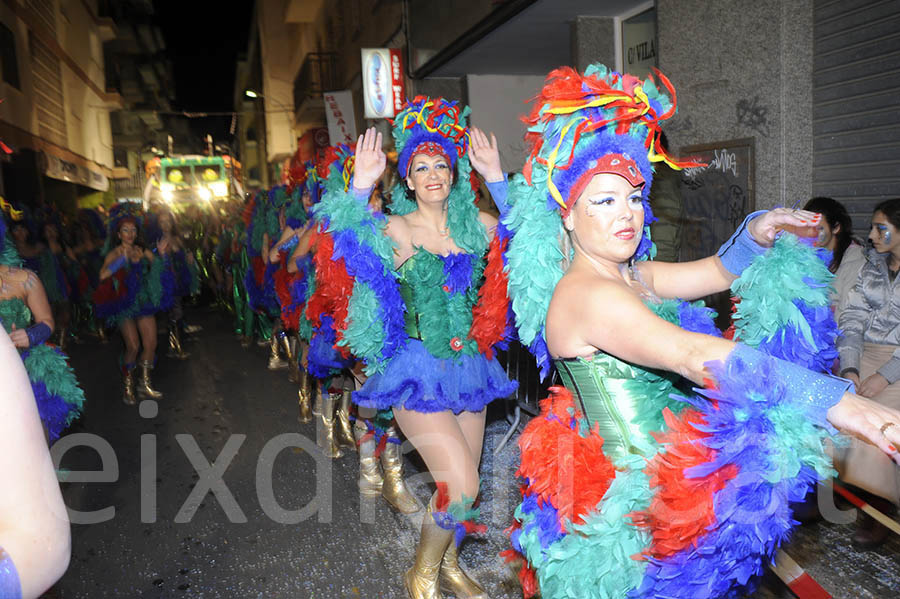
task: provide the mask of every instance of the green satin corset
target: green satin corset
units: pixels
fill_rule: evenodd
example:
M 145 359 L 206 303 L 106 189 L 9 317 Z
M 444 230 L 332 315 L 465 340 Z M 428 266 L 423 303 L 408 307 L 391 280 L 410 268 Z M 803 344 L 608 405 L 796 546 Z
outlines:
M 678 385 L 689 388 L 689 384 L 674 373 L 650 369 L 634 365 L 602 352 L 598 352 L 588 358 L 579 357 L 553 360 L 563 385 L 573 393 L 576 403 L 585 415 L 592 427 L 596 424 L 604 441 L 604 452 L 615 461 L 637 455 L 648 457 L 658 451 L 658 444 L 650 433 L 664 428 L 663 409 L 668 408 L 677 415 L 686 404 L 670 396 L 683 394 Z M 659 303 L 648 302 L 648 307 L 666 320 L 677 322 L 677 307 L 680 302 L 667 300 Z
M 11 298 L 9 299 L 0 300 L 0 318 L 7 333 L 11 332 L 13 324 L 18 329 L 22 329 L 28 327 L 32 322 L 32 313 L 23 300 L 19 298 Z

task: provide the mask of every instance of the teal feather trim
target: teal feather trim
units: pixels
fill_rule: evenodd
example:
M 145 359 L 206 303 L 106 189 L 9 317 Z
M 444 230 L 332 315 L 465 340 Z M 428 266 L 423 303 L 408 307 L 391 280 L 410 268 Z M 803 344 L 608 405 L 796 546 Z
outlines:
M 53 347 L 42 344 L 28 350 L 28 354 L 23 361 L 30 379 L 42 382 L 50 393 L 63 398 L 65 402 L 74 407 L 67 415 L 67 426 L 80 415 L 85 399 L 83 391 L 79 386 L 73 370 L 68 364 L 65 357 Z
M 795 327 L 811 347 L 816 345 L 810 325 L 795 302 L 799 300 L 812 307 L 829 306 L 834 276 L 812 248 L 806 245 L 794 235 L 783 234 L 770 250 L 755 259 L 752 263 L 732 285 L 732 293 L 740 299 L 734 314 L 736 338 L 756 348 L 780 329 L 790 326 Z
M 0 264 L 8 266 L 21 267 L 23 262 L 17 251 L 16 247 L 7 236 L 5 239 L 1 240 L 3 248 L 0 254 Z
M 562 264 L 564 257 L 560 244 L 561 237 L 566 234 L 559 211 L 548 210 L 546 197 L 540 190 L 542 181 L 536 181 L 531 186 L 522 175 L 515 175 L 511 180 L 509 193 L 513 206 L 503 221 L 513 233 L 506 255 L 510 295 L 519 337 L 523 345 L 531 346 L 535 339 L 543 336 L 546 317 L 553 291 L 564 274 Z M 536 179 L 542 175 L 546 180 L 546 171 L 536 169 L 532 176 Z

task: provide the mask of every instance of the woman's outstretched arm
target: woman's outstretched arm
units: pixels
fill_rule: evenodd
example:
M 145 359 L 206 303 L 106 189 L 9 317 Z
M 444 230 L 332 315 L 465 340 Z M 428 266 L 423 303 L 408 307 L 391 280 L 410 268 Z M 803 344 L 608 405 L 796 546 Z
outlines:
M 4 491 L 0 495 L 0 547 L 14 570 L 13 575 L 7 563 L 0 567 L 0 591 L 18 584 L 22 598 L 38 597 L 63 575 L 68 566 L 71 552 L 69 522 L 27 375 L 18 353 L 4 331 L 0 328 L 0 450 L 0 474 Z

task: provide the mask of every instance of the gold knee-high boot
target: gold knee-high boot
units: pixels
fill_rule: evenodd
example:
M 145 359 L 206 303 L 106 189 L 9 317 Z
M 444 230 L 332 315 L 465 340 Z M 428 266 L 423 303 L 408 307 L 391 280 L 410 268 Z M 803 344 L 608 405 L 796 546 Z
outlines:
M 401 513 L 410 514 L 420 511 L 420 506 L 408 489 L 403 479 L 402 472 L 402 457 L 399 443 L 392 443 L 389 439 L 398 439 L 397 432 L 394 426 L 389 426 L 384 433 L 389 436 L 381 455 L 381 462 L 384 475 L 384 484 L 382 490 L 382 494 L 386 501 Z
M 123 366 L 123 379 L 124 385 L 123 402 L 127 405 L 136 405 L 135 389 L 134 372 L 135 364 L 132 363 L 127 365 Z
M 340 398 L 338 394 L 329 393 L 322 396 L 321 411 L 319 418 L 319 425 L 317 428 L 317 444 L 323 452 L 324 455 L 331 458 L 339 458 L 343 456 L 343 452 L 336 442 L 334 432 L 335 410 L 336 405 Z
M 317 417 L 322 415 L 323 394 L 322 391 L 323 385 L 322 381 L 314 377 L 310 376 L 310 380 L 311 384 L 314 388 L 313 392 L 314 394 L 314 402 L 312 410 L 312 415 Z
M 279 344 L 280 334 L 273 334 L 271 339 L 269 342 L 270 350 L 270 354 L 267 368 L 270 370 L 277 370 L 287 368 L 288 363 L 279 356 Z
M 299 383 L 300 381 L 300 367 L 296 351 L 297 349 L 297 337 L 293 333 L 285 337 L 282 342 L 288 363 L 288 378 L 290 382 Z
M 305 369 L 299 369 L 299 375 L 298 404 L 299 410 L 298 421 L 305 424 L 311 421 L 312 417 L 310 403 L 310 382 L 315 380 L 309 377 Z
M 361 441 L 368 431 L 368 427 L 363 419 L 358 418 L 353 425 L 353 431 L 355 439 L 358 444 L 359 458 L 359 468 L 358 487 L 361 495 L 369 497 L 376 497 L 382 494 L 383 479 L 378 460 L 375 456 L 376 444 L 374 438 Z
M 153 362 L 150 360 L 143 360 L 141 363 L 141 380 L 138 389 L 138 393 L 152 399 L 160 399 L 164 394 L 152 388 L 150 373 L 153 368 Z
M 190 355 L 183 350 L 181 333 L 179 323 L 171 319 L 169 323 L 168 338 L 169 346 L 170 350 L 167 355 L 180 359 L 185 359 Z
M 430 507 L 424 515 L 421 535 L 417 549 L 413 567 L 406 572 L 404 579 L 405 585 L 410 599 L 443 599 L 439 586 L 439 575 L 443 557 L 449 545 L 453 543 L 453 531 L 444 529 L 438 526 L 433 517 Z
M 440 589 L 453 595 L 458 599 L 489 599 L 483 587 L 464 572 L 458 562 L 458 548 L 455 542 L 451 542 L 448 547 L 443 557 L 440 574 Z
M 340 446 L 353 450 L 357 447 L 351 427 L 350 420 L 351 389 L 344 389 L 341 395 L 340 402 L 336 411 L 336 423 L 337 427 L 336 434 L 337 441 Z

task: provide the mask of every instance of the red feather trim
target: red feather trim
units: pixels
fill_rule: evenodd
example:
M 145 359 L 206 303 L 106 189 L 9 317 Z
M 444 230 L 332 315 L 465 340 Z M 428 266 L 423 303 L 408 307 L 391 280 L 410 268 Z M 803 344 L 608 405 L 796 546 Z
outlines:
M 595 428 L 584 437 L 570 427 L 575 421 L 584 417 L 576 408 L 571 393 L 564 388 L 559 386 L 550 388 L 551 396 L 541 401 L 541 415 L 531 420 L 520 437 L 521 463 L 517 474 L 529 480 L 528 492 L 537 494 L 542 502 L 550 502 L 557 510 L 562 526 L 567 520 L 583 524 L 584 517 L 594 510 L 605 494 L 615 475 L 615 468 L 602 452 L 603 440 Z
M 504 339 L 504 335 L 507 325 L 507 318 L 509 311 L 508 276 L 503 269 L 503 256 L 508 244 L 508 239 L 501 241 L 495 236 L 490 245 L 484 274 L 485 280 L 479 291 L 479 300 L 473 308 L 473 322 L 468 336 L 477 342 L 479 350 L 489 359 L 493 357 L 493 346 Z
M 354 282 L 348 272 L 343 257 L 337 260 L 333 259 L 334 243 L 330 234 L 316 231 L 312 242 L 314 247 L 313 262 L 315 267 L 316 289 L 307 303 L 306 310 L 307 317 L 315 327 L 321 326 L 321 316 L 324 314 L 332 316 L 336 333 L 336 343 L 341 341 L 347 326 L 349 299 L 352 293 Z M 340 344 L 335 347 L 345 357 L 349 357 L 349 350 Z
M 677 417 L 667 408 L 664 415 L 667 427 L 666 432 L 654 434 L 657 440 L 665 446 L 665 451 L 658 453 L 644 470 L 650 477 L 650 486 L 658 488 L 647 511 L 632 513 L 631 517 L 635 525 L 650 529 L 653 539 L 647 554 L 659 558 L 671 555 L 687 548 L 715 524 L 714 494 L 723 488 L 728 481 L 737 475 L 738 467 L 732 463 L 705 477 L 699 478 L 686 478 L 685 473 L 688 469 L 714 460 L 717 453 L 697 441 L 710 435 L 697 429 L 696 425 L 706 423 L 701 413 L 693 409 L 686 409 Z
M 126 277 L 126 269 L 120 269 L 111 276 L 100 282 L 92 297 L 94 304 L 99 305 L 107 304 L 115 301 L 126 295 L 128 291 L 125 283 Z
M 266 266 L 262 256 L 255 256 L 251 258 L 251 267 L 254 280 L 259 288 L 262 288 L 264 282 Z
M 438 512 L 445 512 L 448 510 L 450 502 L 449 498 L 448 485 L 446 482 L 436 481 L 437 492 L 434 510 Z
M 281 310 L 281 319 L 285 328 L 289 330 L 296 331 L 299 327 L 299 319 L 303 306 L 295 304 L 290 291 L 292 282 L 302 273 L 290 273 L 287 269 L 287 261 L 289 257 L 287 251 L 280 251 L 279 256 L 281 264 L 279 269 L 275 271 L 274 276 L 275 288 Z

